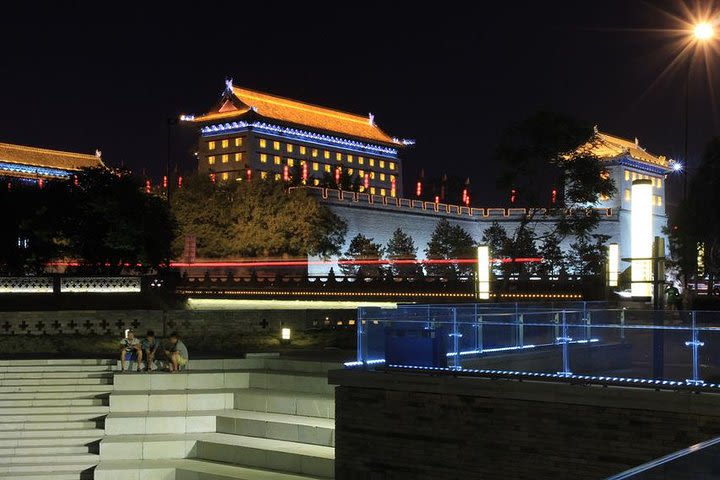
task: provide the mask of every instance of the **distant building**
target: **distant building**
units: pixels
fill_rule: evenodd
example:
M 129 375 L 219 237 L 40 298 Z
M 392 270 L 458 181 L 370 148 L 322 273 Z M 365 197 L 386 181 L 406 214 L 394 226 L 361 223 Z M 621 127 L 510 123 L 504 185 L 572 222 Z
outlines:
M 95 155 L 46 149 L 12 144 L 0 143 L 0 177 L 35 182 L 42 180 L 70 178 L 76 172 L 84 168 L 100 167 L 104 166 L 99 150 Z
M 180 120 L 198 125 L 201 133 L 198 151 L 198 172 L 211 175 L 218 181 L 241 181 L 251 178 L 267 178 L 281 181 L 294 174 L 300 176 L 307 186 L 319 186 L 324 178 L 353 180 L 359 184 L 360 191 L 385 197 L 402 197 L 402 167 L 399 151 L 410 142 L 391 137 L 377 126 L 372 115 L 362 116 L 238 87 L 228 81 L 222 97 L 215 107 L 201 116 L 183 115 Z

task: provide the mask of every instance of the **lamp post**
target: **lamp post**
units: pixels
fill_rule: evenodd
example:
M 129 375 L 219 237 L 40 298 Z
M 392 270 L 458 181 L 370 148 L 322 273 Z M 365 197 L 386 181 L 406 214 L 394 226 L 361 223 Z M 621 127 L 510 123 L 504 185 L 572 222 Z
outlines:
M 687 63 L 685 93 L 685 104 L 684 159 L 685 167 L 683 170 L 683 201 L 687 200 L 688 180 L 688 164 L 689 120 L 689 90 L 691 70 L 692 60 L 692 56 L 689 54 Z M 714 37 L 715 33 L 713 25 L 708 22 L 700 22 L 693 27 L 691 40 L 697 45 L 706 43 Z

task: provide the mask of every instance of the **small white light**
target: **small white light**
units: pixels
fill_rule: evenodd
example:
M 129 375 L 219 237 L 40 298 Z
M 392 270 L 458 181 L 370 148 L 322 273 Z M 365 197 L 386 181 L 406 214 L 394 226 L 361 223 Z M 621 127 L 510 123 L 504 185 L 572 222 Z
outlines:
M 281 339 L 287 341 L 291 339 L 291 329 L 289 328 L 282 328 L 281 333 Z

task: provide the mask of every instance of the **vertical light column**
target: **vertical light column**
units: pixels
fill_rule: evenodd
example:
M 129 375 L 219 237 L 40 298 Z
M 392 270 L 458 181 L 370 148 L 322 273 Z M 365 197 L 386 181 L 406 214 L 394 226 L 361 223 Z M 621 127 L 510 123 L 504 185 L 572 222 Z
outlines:
M 483 300 L 490 300 L 490 257 L 489 246 L 485 245 L 480 245 L 477 249 L 478 262 L 477 277 L 477 291 L 478 299 Z
M 631 291 L 632 297 L 652 297 L 652 269 L 653 237 L 653 211 L 652 200 L 653 188 L 650 180 L 640 179 L 632 182 L 631 199 L 631 264 L 632 278 Z
M 608 247 L 608 286 L 613 287 L 618 287 L 619 267 L 619 245 L 616 243 L 611 243 Z

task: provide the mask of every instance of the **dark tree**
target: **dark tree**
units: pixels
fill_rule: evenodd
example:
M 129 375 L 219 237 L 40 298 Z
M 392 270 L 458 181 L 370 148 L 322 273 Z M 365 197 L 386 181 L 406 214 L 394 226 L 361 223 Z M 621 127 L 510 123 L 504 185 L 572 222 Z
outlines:
M 384 276 L 385 269 L 381 264 L 373 263 L 382 258 L 384 254 L 384 248 L 379 244 L 374 242 L 372 238 L 368 238 L 361 234 L 357 234 L 351 241 L 340 262 L 355 261 L 369 261 L 369 264 L 341 263 L 340 268 L 345 276 L 353 276 L 363 278 L 380 278 Z
M 594 234 L 591 238 L 581 237 L 571 245 L 570 258 L 569 262 L 574 274 L 582 276 L 596 276 L 604 274 L 607 255 L 607 248 L 606 243 L 609 239 L 608 235 Z
M 397 228 L 393 233 L 387 244 L 385 251 L 387 258 L 392 261 L 399 260 L 408 260 L 417 261 L 417 249 L 412 238 L 401 229 Z M 392 264 L 391 268 L 393 275 L 401 277 L 413 277 L 417 275 L 420 268 L 415 262 L 411 264 Z
M 440 260 L 471 259 L 475 257 L 474 250 L 475 243 L 470 235 L 460 225 L 452 225 L 445 219 L 441 219 L 437 224 L 425 251 L 428 260 Z M 428 263 L 426 267 L 428 275 L 445 277 L 449 276 L 468 275 L 472 273 L 473 267 L 470 263 L 451 263 L 436 264 Z
M 563 252 L 560 246 L 560 240 L 556 235 L 550 234 L 545 237 L 540 248 L 540 255 L 543 259 L 543 260 L 539 267 L 539 274 L 546 276 L 556 276 L 560 274 L 560 272 L 567 269 L 567 261 Z

